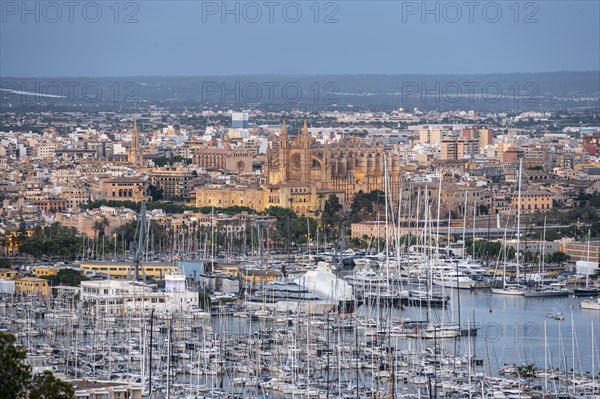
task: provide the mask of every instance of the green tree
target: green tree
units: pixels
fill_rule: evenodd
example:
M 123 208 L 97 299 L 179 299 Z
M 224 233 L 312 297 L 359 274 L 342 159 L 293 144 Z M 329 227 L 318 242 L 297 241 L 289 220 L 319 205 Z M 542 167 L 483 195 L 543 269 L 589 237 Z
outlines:
M 153 185 L 150 185 L 148 189 L 148 193 L 151 197 L 153 202 L 154 201 L 159 201 L 163 199 L 163 189 L 159 189 L 159 188 Z
M 28 234 L 24 217 L 22 213 L 22 209 L 21 211 L 20 209 L 19 214 L 20 219 L 19 228 L 16 235 L 13 237 L 13 241 L 16 246 L 19 247 L 27 240 L 28 236 Z
M 75 228 L 62 226 L 58 223 L 43 227 L 37 227 L 33 232 L 32 236 L 25 239 L 19 250 L 23 253 L 38 257 L 46 256 L 75 259 L 81 246 L 82 238 Z
M 100 219 L 94 221 L 92 228 L 97 236 L 98 238 L 102 238 L 105 234 L 106 233 L 105 229 L 109 226 L 109 222 L 105 215 L 104 217 L 103 215 Z
M 138 221 L 136 220 L 132 220 L 122 225 L 115 230 L 115 234 L 123 240 L 126 244 L 126 245 L 138 239 L 136 235 L 137 231 Z M 166 236 L 166 229 L 162 226 L 155 220 L 151 220 L 148 233 L 151 239 L 150 245 L 155 245 L 153 246 L 158 247 L 160 243 Z
M 89 279 L 76 270 L 72 269 L 61 269 L 56 275 L 52 276 L 47 276 L 46 279 L 53 285 L 59 285 L 76 286 L 80 286 L 81 281 L 85 281 Z
M 354 197 L 350 210 L 350 218 L 352 222 L 359 222 L 365 220 L 375 220 L 378 212 L 384 212 L 385 198 L 384 192 L 380 190 L 375 190 L 369 193 L 364 193 L 360 190 Z
M 153 160 L 155 165 L 158 167 L 163 167 L 167 165 L 171 165 L 174 163 L 179 163 L 183 162 L 185 164 L 189 164 L 191 161 L 188 159 L 179 156 L 169 158 L 165 157 L 160 157 Z
M 30 367 L 22 362 L 26 357 L 25 351 L 17 348 L 14 344 L 15 340 L 14 335 L 2 332 L 0 332 L 0 399 L 18 399 L 25 398 L 30 377 Z
M 46 370 L 41 374 L 34 376 L 31 386 L 29 395 L 29 399 L 72 399 L 74 396 L 74 388 L 68 383 L 56 378 L 50 371 Z
M 26 356 L 26 352 L 16 347 L 14 335 L 0 331 L 0 399 L 72 399 L 74 396 L 74 390 L 71 385 L 57 378 L 49 371 L 36 375 L 32 377 L 30 366 L 24 363 Z
M 329 225 L 333 225 L 337 224 L 340 220 L 340 213 L 343 208 L 339 201 L 338 197 L 334 194 L 330 194 L 330 195 L 325 204 L 322 216 L 324 224 Z
M 517 367 L 517 375 L 521 378 L 527 378 L 528 380 L 528 386 L 531 386 L 531 379 L 535 377 L 536 373 L 535 365 L 532 363 L 530 364 L 529 364 Z
M 334 194 L 330 194 L 325 204 L 323 212 L 321 216 L 322 223 L 326 234 L 332 239 L 337 239 L 343 225 L 344 220 L 341 213 L 343 207 L 340 203 L 338 197 Z
M 545 263 L 552 264 L 562 264 L 567 262 L 570 258 L 570 256 L 565 253 L 561 251 L 556 251 L 558 252 L 550 253 L 546 254 L 544 258 Z
M 270 237 L 272 242 L 276 245 L 280 247 L 286 246 L 287 242 L 288 222 L 289 224 L 290 242 L 300 244 L 306 243 L 308 236 L 314 237 L 316 235 L 317 225 L 317 221 L 313 218 L 300 216 L 290 209 L 276 206 L 267 208 L 267 214 L 276 218 L 276 223 L 275 231 L 272 231 Z

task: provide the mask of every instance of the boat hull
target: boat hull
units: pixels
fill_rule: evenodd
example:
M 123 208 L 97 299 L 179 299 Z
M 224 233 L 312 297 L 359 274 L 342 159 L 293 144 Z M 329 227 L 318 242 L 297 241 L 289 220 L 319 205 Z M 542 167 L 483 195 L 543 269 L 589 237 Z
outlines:
M 526 297 L 558 297 L 565 297 L 569 295 L 569 291 L 563 290 L 565 291 L 524 291 L 523 295 Z
M 475 281 L 457 281 L 459 282 L 448 280 L 434 280 L 433 283 L 434 285 L 453 289 L 460 289 L 469 290 L 473 289 L 475 285 Z
M 600 290 L 596 288 L 576 288 L 572 291 L 574 295 L 579 297 L 588 296 L 594 296 L 600 294 Z
M 580 306 L 582 309 L 594 310 L 600 310 L 600 302 L 596 301 L 583 301 L 580 305 Z
M 518 296 L 523 296 L 524 294 L 522 290 L 516 290 L 500 288 L 491 288 L 492 293 L 501 295 Z
M 280 301 L 271 303 L 246 301 L 245 304 L 248 309 L 258 310 L 259 309 L 269 309 L 278 312 L 286 313 L 288 312 L 298 314 L 316 314 L 323 315 L 336 310 L 339 303 L 307 301 L 306 302 L 298 301 Z
M 398 297 L 365 297 L 364 300 L 365 303 L 371 306 L 383 306 L 401 307 L 408 304 L 408 298 L 402 297 L 396 296 Z
M 407 298 L 407 306 L 422 307 L 426 307 L 430 306 L 436 308 L 441 308 L 447 306 L 450 298 L 433 298 L 429 300 L 424 298 Z

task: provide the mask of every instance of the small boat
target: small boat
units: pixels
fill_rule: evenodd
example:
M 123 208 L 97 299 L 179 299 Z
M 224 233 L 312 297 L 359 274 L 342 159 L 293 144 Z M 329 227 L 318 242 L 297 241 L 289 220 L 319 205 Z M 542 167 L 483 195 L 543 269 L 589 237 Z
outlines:
M 564 320 L 565 317 L 564 316 L 562 313 L 556 313 L 558 314 L 554 315 L 554 319 L 557 320 L 561 321 Z

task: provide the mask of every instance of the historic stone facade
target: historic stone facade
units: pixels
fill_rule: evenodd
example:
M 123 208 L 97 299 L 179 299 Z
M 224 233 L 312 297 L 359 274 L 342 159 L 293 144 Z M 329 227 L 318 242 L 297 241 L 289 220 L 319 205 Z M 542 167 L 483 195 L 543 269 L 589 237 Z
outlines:
M 308 202 L 312 211 L 321 202 L 309 197 L 332 193 L 342 193 L 341 202 L 350 203 L 355 194 L 360 191 L 367 192 L 377 189 L 384 190 L 384 177 L 387 168 L 388 182 L 388 191 L 393 195 L 399 191 L 401 156 L 384 147 L 383 143 L 370 144 L 359 138 L 348 138 L 337 143 L 321 145 L 309 135 L 306 122 L 303 129 L 294 139 L 290 140 L 284 123 L 279 137 L 268 150 L 265 172 L 270 188 L 280 192 L 285 191 L 284 195 L 292 199 L 292 205 L 297 202 L 294 197 L 301 197 L 301 204 Z
M 387 168 L 388 176 L 388 191 L 394 199 L 399 191 L 401 177 L 400 168 L 401 156 L 392 150 L 384 148 L 383 143 L 371 144 L 360 138 L 349 138 L 334 144 L 320 144 L 309 134 L 307 125 L 293 138 L 289 137 L 284 121 L 280 136 L 274 140 L 268 148 L 263 171 L 265 178 L 259 187 L 202 187 L 196 189 L 195 206 L 221 206 L 244 205 L 261 211 L 272 206 L 277 206 L 289 208 L 300 214 L 314 214 L 322 209 L 330 194 L 335 194 L 343 205 L 349 204 L 358 191 L 369 192 L 376 189 L 384 190 L 384 176 Z

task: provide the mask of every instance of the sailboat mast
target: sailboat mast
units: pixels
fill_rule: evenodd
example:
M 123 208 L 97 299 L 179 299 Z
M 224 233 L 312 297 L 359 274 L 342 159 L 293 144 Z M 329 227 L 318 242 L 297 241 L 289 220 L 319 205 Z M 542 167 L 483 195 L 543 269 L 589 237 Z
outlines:
M 463 243 L 462 254 L 463 258 L 466 258 L 466 224 L 467 206 L 468 192 L 466 191 L 464 192 L 464 196 L 463 219 Z
M 387 174 L 387 169 L 386 158 L 384 154 L 384 195 L 385 217 L 385 249 L 386 253 L 385 257 L 386 271 L 386 280 L 389 284 L 389 231 L 388 224 L 389 220 L 388 213 L 388 197 Z
M 440 221 L 441 203 L 441 199 L 442 177 L 442 173 L 440 172 L 438 189 L 437 202 L 437 216 L 436 237 L 436 259 L 439 263 L 439 249 L 440 229 Z
M 516 255 L 516 273 L 517 285 L 520 280 L 520 233 L 521 211 L 521 196 L 522 186 L 521 188 L 522 182 L 522 157 L 519 161 L 518 182 L 517 217 L 517 232 Z

